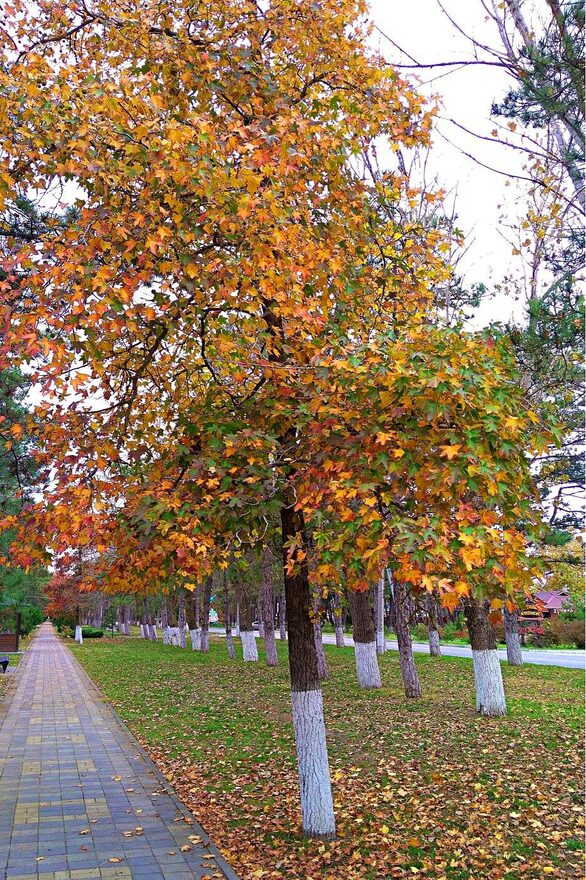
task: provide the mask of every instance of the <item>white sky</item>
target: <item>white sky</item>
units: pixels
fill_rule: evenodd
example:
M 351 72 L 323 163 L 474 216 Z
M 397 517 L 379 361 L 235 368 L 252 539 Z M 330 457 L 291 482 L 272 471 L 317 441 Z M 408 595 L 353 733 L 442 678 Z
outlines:
M 430 159 L 430 167 L 442 188 L 455 193 L 459 227 L 471 244 L 461 266 L 469 283 L 484 282 L 489 288 L 500 280 L 512 263 L 511 247 L 498 232 L 503 226 L 503 214 L 514 218 L 519 184 L 484 168 L 465 156 L 457 146 L 484 163 L 500 170 L 522 173 L 520 155 L 512 149 L 479 140 L 459 130 L 447 120 L 454 119 L 470 130 L 489 138 L 496 121 L 490 118 L 491 104 L 502 99 L 513 83 L 504 70 L 496 67 L 473 66 L 462 68 L 437 68 L 429 70 L 401 70 L 404 76 L 418 77 L 422 81 L 421 92 L 441 96 L 442 107 Z M 473 47 L 452 25 L 435 0 L 409 0 L 408 4 L 393 0 L 371 0 L 371 16 L 377 26 L 420 64 L 425 64 L 473 58 Z M 444 7 L 463 30 L 481 42 L 502 49 L 494 23 L 487 19 L 480 0 L 445 0 Z M 483 305 L 475 323 L 485 323 L 491 320 L 506 320 L 512 316 L 520 317 L 520 303 L 502 295 Z M 411 63 L 382 36 L 378 35 L 377 45 L 386 57 L 393 62 Z M 442 135 L 456 146 L 446 142 Z

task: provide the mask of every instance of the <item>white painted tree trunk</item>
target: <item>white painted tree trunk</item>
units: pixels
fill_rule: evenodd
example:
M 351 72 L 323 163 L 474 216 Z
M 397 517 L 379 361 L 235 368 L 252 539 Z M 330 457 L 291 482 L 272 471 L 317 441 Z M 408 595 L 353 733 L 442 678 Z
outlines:
M 236 637 L 240 637 L 241 634 L 240 629 L 240 609 L 239 602 L 236 602 L 235 626 L 235 633 Z
M 258 653 L 255 635 L 253 631 L 246 631 L 242 630 L 240 634 L 243 652 L 243 660 L 246 662 L 254 662 L 258 661 Z
M 162 631 L 162 641 L 165 646 L 171 644 L 171 628 L 168 626 L 163 626 Z
M 141 636 L 144 639 L 148 639 L 148 634 L 146 626 L 142 623 L 140 624 Z
M 335 837 L 335 822 L 328 761 L 323 703 L 321 690 L 292 692 L 292 712 L 297 751 L 303 831 L 309 837 L 331 838 Z
M 82 628 L 80 625 L 76 625 L 75 630 L 75 641 L 79 643 L 79 644 L 83 644 L 83 641 Z
M 499 716 L 506 715 L 507 711 L 501 668 L 498 656 L 497 650 L 488 649 L 488 650 L 472 650 L 476 692 L 476 706 L 477 712 L 485 716 Z
M 157 630 L 156 625 L 150 624 L 148 626 L 148 630 L 149 638 L 152 640 L 157 640 Z
M 169 639 L 169 644 L 173 646 L 180 646 L 180 632 L 179 627 L 175 626 L 175 627 L 168 627 Z
M 201 630 L 197 629 L 192 629 L 194 630 L 190 630 L 190 635 L 192 647 L 194 651 L 201 651 Z
M 363 688 L 378 688 L 382 687 L 382 683 L 378 664 L 376 642 L 355 642 L 355 656 L 357 675 L 359 686 Z
M 429 647 L 430 655 L 437 657 L 441 656 L 440 636 L 438 630 L 433 627 L 434 626 L 429 626 L 428 629 Z

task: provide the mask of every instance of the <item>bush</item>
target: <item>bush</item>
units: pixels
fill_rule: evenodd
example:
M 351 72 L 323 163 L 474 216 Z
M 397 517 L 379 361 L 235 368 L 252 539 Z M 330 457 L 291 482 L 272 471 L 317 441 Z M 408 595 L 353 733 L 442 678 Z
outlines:
M 577 648 L 584 649 L 586 641 L 584 623 L 581 621 L 570 621 L 553 619 L 549 624 L 551 630 L 555 635 L 557 639 L 556 644 L 560 644 L 575 645 Z
M 426 625 L 422 623 L 417 623 L 413 628 L 412 632 L 413 638 L 417 641 L 427 641 L 428 637 L 428 629 Z
M 102 638 L 104 634 L 102 629 L 89 626 L 82 626 L 82 637 L 87 639 L 94 638 Z
M 461 639 L 468 639 L 468 634 L 467 629 L 463 628 L 463 619 L 459 614 L 454 621 L 450 621 L 440 628 L 440 634 L 441 638 L 446 640 Z
M 75 612 L 62 612 L 62 613 L 52 616 L 51 620 L 58 632 L 62 632 L 65 627 L 72 629 L 75 627 Z
M 65 637 L 74 638 L 74 631 L 71 627 L 61 624 L 61 628 L 58 628 L 58 632 Z

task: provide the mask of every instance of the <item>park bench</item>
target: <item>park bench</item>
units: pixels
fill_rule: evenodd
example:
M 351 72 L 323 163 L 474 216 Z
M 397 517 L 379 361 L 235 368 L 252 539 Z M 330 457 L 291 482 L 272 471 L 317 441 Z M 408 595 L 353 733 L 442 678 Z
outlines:
M 18 652 L 19 648 L 19 636 L 15 633 L 0 632 L 0 654 Z

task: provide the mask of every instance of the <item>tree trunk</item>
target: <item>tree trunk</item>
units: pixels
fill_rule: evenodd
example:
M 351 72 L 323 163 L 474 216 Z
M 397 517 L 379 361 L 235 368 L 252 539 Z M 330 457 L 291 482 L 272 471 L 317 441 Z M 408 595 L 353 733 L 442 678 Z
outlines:
M 427 595 L 428 628 L 429 650 L 431 656 L 437 657 L 441 656 L 440 638 L 438 629 L 437 610 L 436 599 L 431 595 Z
M 410 598 L 408 590 L 404 584 L 394 582 L 394 600 L 395 624 L 399 653 L 399 658 L 405 693 L 408 698 L 421 698 L 421 690 L 413 655 L 410 625 Z
M 122 630 L 125 636 L 130 636 L 130 609 L 127 603 L 122 606 Z
M 190 624 L 190 634 L 192 646 L 192 649 L 197 651 L 201 650 L 200 608 L 200 588 L 198 584 L 194 589 L 191 606 L 192 608 L 192 620 Z
M 75 641 L 79 643 L 80 645 L 83 644 L 82 623 L 82 613 L 79 604 L 76 608 L 76 616 L 75 637 Z
M 436 657 L 441 657 L 441 651 L 440 638 L 439 631 L 430 624 L 428 627 L 429 651 L 431 656 Z
M 240 637 L 240 604 L 238 600 L 236 602 L 235 625 L 236 633 L 236 637 Z
M 253 608 L 247 585 L 241 583 L 239 592 L 240 594 L 240 635 L 243 652 L 243 660 L 246 662 L 254 662 L 258 661 L 258 652 L 255 634 L 253 627 Z
M 168 596 L 162 606 L 160 615 L 162 634 L 162 638 L 163 644 L 168 645 L 171 643 L 169 617 L 169 604 L 170 600 Z
M 314 640 L 316 649 L 318 668 L 318 673 L 320 680 L 324 680 L 329 676 L 325 654 L 323 646 L 321 622 L 321 597 L 319 594 L 314 596 L 314 611 L 313 624 Z
M 504 617 L 506 646 L 508 663 L 513 666 L 522 666 L 523 662 L 520 637 L 519 633 L 518 612 L 516 611 L 510 612 L 507 608 L 505 603 L 503 611 Z
M 229 586 L 227 570 L 224 570 L 223 575 L 223 607 L 225 626 L 225 633 L 227 652 L 230 659 L 236 659 L 236 654 L 232 634 L 229 595 Z
M 177 617 L 178 639 L 178 643 L 181 648 L 186 648 L 185 627 L 186 622 L 185 603 L 185 592 L 181 589 L 178 594 L 178 612 Z
M 137 605 L 138 615 L 140 622 L 141 637 L 148 640 L 149 638 L 148 626 L 147 624 L 145 606 L 145 601 L 143 597 L 139 598 L 141 599 L 137 599 Z
M 144 601 L 145 615 L 147 638 L 150 640 L 157 640 L 156 626 L 153 624 L 151 615 L 148 597 L 145 597 Z
M 370 600 L 370 591 L 356 592 L 349 590 L 348 599 L 352 616 L 356 669 L 359 686 L 363 688 L 380 688 L 382 684 L 377 657 L 375 623 Z
M 274 608 L 275 604 L 273 585 L 272 581 L 271 558 L 270 550 L 265 547 L 262 552 L 262 592 L 261 605 L 264 628 L 264 637 L 266 661 L 267 665 L 272 666 L 278 665 L 278 660 L 275 637 L 275 630 L 274 626 L 275 620 Z
M 375 594 L 376 598 L 375 610 L 376 622 L 376 652 L 379 656 L 385 653 L 386 647 L 384 614 L 385 608 L 385 581 L 384 571 L 377 583 Z
M 280 640 L 285 641 L 287 637 L 286 626 L 286 605 L 285 594 L 284 589 L 279 598 L 279 628 Z
M 288 573 L 287 543 L 301 536 L 302 546 L 306 545 L 305 526 L 302 513 L 292 504 L 281 509 L 284 568 L 284 578 L 289 644 L 289 661 L 291 680 L 292 711 L 297 753 L 303 830 L 307 836 L 331 838 L 335 836 L 335 822 L 327 750 L 325 723 L 316 649 L 312 620 L 312 598 L 306 557 L 292 573 Z
M 211 599 L 212 587 L 213 581 L 212 577 L 207 577 L 204 583 L 203 598 L 202 620 L 201 625 L 201 645 L 200 650 L 205 653 L 209 652 L 209 622 Z
M 470 597 L 464 604 L 464 609 L 471 642 L 476 690 L 476 708 L 478 713 L 487 716 L 499 716 L 506 715 L 507 710 L 501 669 L 497 651 L 495 634 L 488 618 L 488 603 Z
M 340 595 L 337 588 L 335 589 L 333 599 L 333 611 L 335 632 L 336 646 L 339 647 L 345 647 L 344 632 L 342 624 L 342 612 L 340 599 Z

